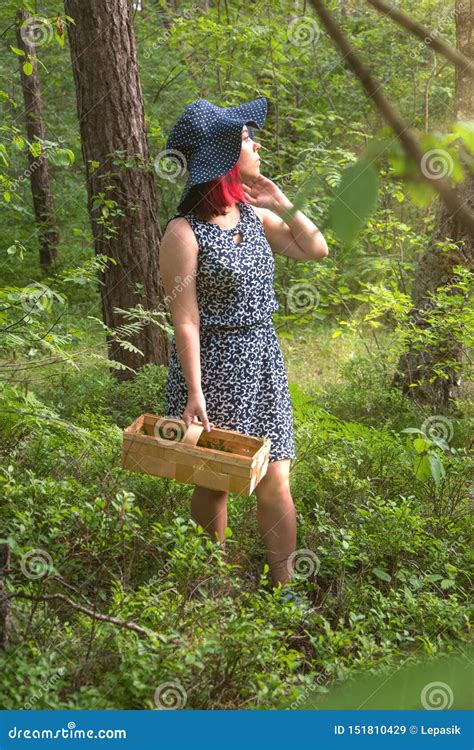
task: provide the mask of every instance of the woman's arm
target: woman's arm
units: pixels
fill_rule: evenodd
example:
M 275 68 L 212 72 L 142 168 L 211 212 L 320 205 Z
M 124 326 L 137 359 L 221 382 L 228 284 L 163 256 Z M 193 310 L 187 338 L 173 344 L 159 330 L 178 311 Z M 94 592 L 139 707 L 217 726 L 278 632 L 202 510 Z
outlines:
M 289 200 L 286 205 L 277 208 L 273 211 L 263 208 L 259 209 L 264 227 L 265 234 L 273 252 L 299 260 L 318 260 L 328 255 L 328 247 L 324 236 L 315 224 L 300 211 L 296 210 L 290 219 L 287 212 L 293 207 Z
M 328 247 L 324 237 L 316 225 L 299 210 L 291 212 L 293 205 L 276 184 L 260 173 L 251 186 L 243 185 L 248 202 L 252 205 L 263 224 L 266 237 L 273 252 L 285 255 L 298 260 L 317 260 L 328 255 Z
M 165 301 L 169 307 L 175 333 L 176 349 L 187 385 L 188 403 L 183 417 L 188 425 L 195 415 L 199 416 L 206 429 L 210 428 L 205 408 L 205 404 L 201 386 L 200 337 L 199 332 L 200 322 L 196 291 L 196 281 L 198 246 L 194 233 L 185 218 L 177 218 L 169 222 L 161 242 L 159 254 L 159 264 L 160 274 L 165 294 Z

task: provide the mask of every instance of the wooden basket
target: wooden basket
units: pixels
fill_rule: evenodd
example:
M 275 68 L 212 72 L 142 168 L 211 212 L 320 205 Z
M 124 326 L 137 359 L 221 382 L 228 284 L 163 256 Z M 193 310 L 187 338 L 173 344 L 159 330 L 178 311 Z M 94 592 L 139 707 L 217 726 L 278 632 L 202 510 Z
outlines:
M 250 436 L 235 431 L 211 427 L 211 432 L 205 432 L 202 424 L 196 421 L 190 424 L 188 428 L 183 420 L 144 413 L 123 431 L 122 467 L 129 470 L 172 479 L 184 483 L 197 484 L 208 488 L 246 495 L 251 495 L 255 487 L 268 470 L 270 439 Z

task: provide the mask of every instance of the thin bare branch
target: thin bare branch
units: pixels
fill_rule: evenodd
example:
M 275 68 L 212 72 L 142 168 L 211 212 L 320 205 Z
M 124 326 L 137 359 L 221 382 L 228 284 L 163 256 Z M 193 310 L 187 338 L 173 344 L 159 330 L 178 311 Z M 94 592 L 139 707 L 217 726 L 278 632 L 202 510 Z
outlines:
M 145 636 L 153 638 L 157 638 L 158 634 L 152 631 L 142 627 L 130 621 L 125 621 L 99 613 L 74 602 L 63 594 L 59 593 L 44 595 L 29 595 L 19 592 L 9 592 L 1 597 L 6 599 L 17 598 L 34 601 L 60 601 L 66 604 L 70 607 L 85 614 L 93 619 L 112 624 L 119 627 L 124 628 Z
M 403 28 L 407 30 L 428 45 L 427 40 L 429 40 L 429 46 L 459 67 L 468 72 L 470 76 L 474 77 L 474 63 L 458 50 L 440 39 L 419 22 L 403 13 L 397 8 L 391 5 L 385 0 L 367 0 L 367 2 L 377 10 L 390 18 Z
M 474 236 L 474 215 L 462 202 L 456 191 L 452 189 L 449 182 L 443 177 L 431 177 L 428 171 L 421 168 L 424 154 L 415 131 L 409 127 L 397 110 L 393 108 L 385 96 L 381 85 L 373 76 L 368 68 L 357 55 L 354 49 L 335 21 L 332 15 L 321 0 L 309 0 L 327 32 L 341 52 L 344 59 L 363 86 L 370 100 L 374 102 L 380 113 L 393 129 L 405 150 L 417 164 L 420 171 L 420 177 L 432 187 L 441 197 L 451 214 L 455 214 L 470 233 Z

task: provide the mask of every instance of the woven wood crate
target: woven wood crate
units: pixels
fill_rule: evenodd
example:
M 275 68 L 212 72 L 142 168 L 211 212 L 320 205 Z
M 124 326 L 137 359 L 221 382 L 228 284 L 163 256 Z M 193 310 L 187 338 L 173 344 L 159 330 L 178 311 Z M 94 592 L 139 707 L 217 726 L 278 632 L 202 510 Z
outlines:
M 123 431 L 121 466 L 129 470 L 172 479 L 184 483 L 197 484 L 208 488 L 246 495 L 251 495 L 255 487 L 268 470 L 270 439 L 246 435 L 235 431 L 212 427 L 210 432 L 205 432 L 201 423 L 195 421 L 187 429 L 184 420 L 144 413 Z

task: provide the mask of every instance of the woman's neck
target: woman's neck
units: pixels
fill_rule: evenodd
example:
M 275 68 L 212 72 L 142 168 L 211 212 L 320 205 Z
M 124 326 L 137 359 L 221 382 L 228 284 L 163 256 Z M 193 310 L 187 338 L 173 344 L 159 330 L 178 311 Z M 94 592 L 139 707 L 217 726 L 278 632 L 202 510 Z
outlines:
M 226 206 L 226 207 L 223 212 L 223 215 L 227 215 L 231 213 L 236 211 L 236 208 L 238 211 L 238 201 L 236 201 L 230 206 Z

